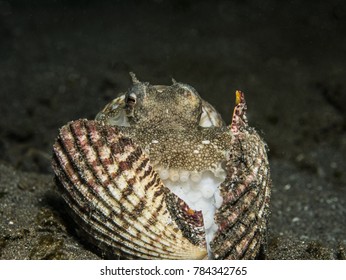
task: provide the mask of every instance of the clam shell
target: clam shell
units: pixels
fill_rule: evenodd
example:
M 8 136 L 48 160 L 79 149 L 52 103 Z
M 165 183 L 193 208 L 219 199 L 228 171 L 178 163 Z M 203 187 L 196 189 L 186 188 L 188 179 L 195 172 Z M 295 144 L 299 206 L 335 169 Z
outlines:
M 184 202 L 177 197 L 164 187 L 158 175 L 149 164 L 149 159 L 137 145 L 120 133 L 116 127 L 105 126 L 96 121 L 79 120 L 65 125 L 61 130 L 54 147 L 53 168 L 60 182 L 60 190 L 78 224 L 90 236 L 94 238 L 93 242 L 108 250 L 110 254 L 129 259 L 137 258 L 152 259 L 203 259 L 206 254 L 203 225 L 200 214 L 191 215 L 180 206 L 177 212 L 177 205 L 184 206 Z

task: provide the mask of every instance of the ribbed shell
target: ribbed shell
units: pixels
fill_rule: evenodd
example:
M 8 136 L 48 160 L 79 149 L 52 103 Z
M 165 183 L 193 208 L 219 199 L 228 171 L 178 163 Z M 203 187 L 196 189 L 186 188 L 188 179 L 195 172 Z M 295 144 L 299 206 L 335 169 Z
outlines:
M 211 243 L 211 248 L 216 259 L 253 259 L 257 257 L 261 246 L 265 251 L 268 212 L 271 188 L 270 171 L 266 145 L 256 131 L 248 125 L 246 114 L 247 107 L 244 95 L 241 91 L 236 91 L 236 103 L 230 128 L 234 137 L 232 143 L 232 149 L 226 164 L 226 170 L 227 176 L 221 187 L 221 194 L 223 198 L 223 202 L 221 206 L 217 211 L 215 215 L 216 222 L 219 226 L 217 233 Z
M 148 158 L 139 147 L 128 138 L 121 134 L 116 127 L 105 126 L 96 121 L 79 120 L 65 125 L 61 130 L 54 147 L 53 168 L 60 182 L 62 196 L 69 206 L 77 222 L 88 235 L 92 237 L 97 244 L 108 249 L 111 255 L 117 255 L 123 258 L 166 259 L 200 259 L 205 257 L 206 251 L 203 241 L 203 224 L 200 217 L 196 214 L 196 223 L 182 223 L 179 228 L 175 221 L 184 219 L 186 212 L 171 214 L 168 205 L 172 203 L 176 204 L 179 199 L 169 192 L 163 185 L 158 175 L 150 166 Z
M 219 228 L 211 244 L 212 250 L 216 259 L 254 259 L 258 254 L 261 245 L 265 245 L 266 239 L 266 227 L 271 184 L 265 145 L 256 132 L 249 130 L 235 135 L 235 139 L 232 148 L 232 152 L 226 166 L 227 177 L 221 187 L 221 192 L 223 199 L 223 203 L 216 213 L 215 218 Z

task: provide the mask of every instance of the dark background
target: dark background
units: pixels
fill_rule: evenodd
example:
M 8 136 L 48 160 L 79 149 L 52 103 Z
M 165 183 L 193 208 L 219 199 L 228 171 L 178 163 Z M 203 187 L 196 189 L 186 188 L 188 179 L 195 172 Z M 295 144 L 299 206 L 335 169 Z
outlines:
M 70 1 L 64 0 L 8 1 L 0 0 L 0 230 L 0 258 L 93 258 L 84 248 L 90 249 L 87 244 L 76 237 L 76 233 L 65 214 L 54 188 L 50 166 L 51 148 L 59 128 L 68 121 L 83 118 L 92 119 L 108 102 L 130 86 L 129 70 L 135 72 L 140 80 L 156 84 L 170 84 L 172 78 L 191 85 L 222 114 L 226 122 L 230 122 L 234 104 L 234 93 L 237 88 L 246 93 L 249 123 L 260 132 L 269 145 L 273 184 L 267 258 L 282 259 L 300 259 L 309 258 L 336 259 L 345 258 L 346 234 L 346 177 L 345 173 L 346 139 L 346 4 L 341 1 L 221 1 L 157 0 L 135 1 Z

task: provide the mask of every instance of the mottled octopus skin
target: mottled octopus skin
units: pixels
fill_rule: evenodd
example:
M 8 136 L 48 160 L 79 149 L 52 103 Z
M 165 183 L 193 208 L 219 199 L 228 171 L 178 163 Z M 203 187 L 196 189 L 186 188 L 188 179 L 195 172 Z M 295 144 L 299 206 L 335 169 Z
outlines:
M 211 105 L 201 99 L 195 90 L 190 86 L 174 82 L 172 86 L 152 86 L 147 83 L 141 83 L 133 76 L 134 85 L 125 95 L 112 102 L 97 116 L 97 120 L 79 120 L 71 122 L 62 127 L 53 148 L 53 166 L 59 191 L 67 204 L 67 208 L 79 228 L 95 246 L 100 248 L 108 257 L 128 259 L 200 259 L 207 258 L 207 254 L 202 212 L 190 209 L 188 205 L 165 186 L 157 171 L 155 166 L 164 166 L 169 169 L 186 170 L 193 172 L 201 172 L 205 170 L 217 171 L 221 162 L 227 178 L 218 186 L 223 200 L 221 207 L 216 210 L 214 221 L 219 226 L 210 245 L 213 259 L 254 259 L 265 244 L 266 238 L 266 230 L 271 182 L 265 143 L 254 129 L 249 127 L 246 116 L 246 103 L 242 92 L 236 91 L 236 104 L 230 126 L 225 126 L 220 116 Z M 124 126 L 114 125 L 123 116 L 127 117 Z M 197 144 L 204 140 L 213 145 L 206 147 Z

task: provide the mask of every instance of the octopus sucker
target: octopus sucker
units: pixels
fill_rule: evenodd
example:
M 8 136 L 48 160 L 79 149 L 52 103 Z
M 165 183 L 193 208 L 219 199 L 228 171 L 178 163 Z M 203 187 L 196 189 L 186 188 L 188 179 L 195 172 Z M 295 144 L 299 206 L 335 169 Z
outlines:
M 244 95 L 241 91 L 236 91 L 236 100 L 231 123 L 228 127 L 213 106 L 201 98 L 195 89 L 188 85 L 174 81 L 172 86 L 154 85 L 140 81 L 131 73 L 133 85 L 129 90 L 112 101 L 92 120 L 82 119 L 70 122 L 61 128 L 53 148 L 52 166 L 55 173 L 58 189 L 66 203 L 69 212 L 86 238 L 105 255 L 113 258 L 140 259 L 255 259 L 266 242 L 266 230 L 271 184 L 266 145 L 256 131 L 248 125 L 246 114 L 247 108 Z

